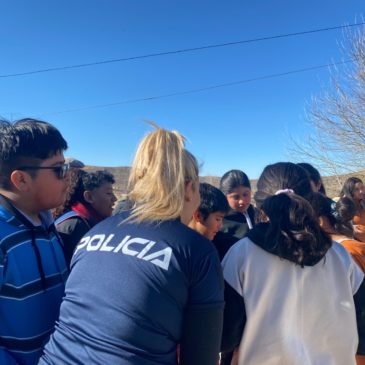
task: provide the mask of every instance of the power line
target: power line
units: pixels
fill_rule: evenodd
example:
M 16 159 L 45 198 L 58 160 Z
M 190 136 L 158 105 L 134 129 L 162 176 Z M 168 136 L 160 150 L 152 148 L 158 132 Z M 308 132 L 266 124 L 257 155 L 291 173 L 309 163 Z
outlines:
M 85 107 L 78 108 L 55 112 L 46 113 L 42 115 L 51 115 L 75 112 L 109 107 L 140 102 L 160 99 L 189 94 L 197 93 L 211 90 L 221 88 L 243 84 L 264 80 L 281 77 L 304 72 L 341 65 L 354 62 L 351 60 L 344 60 L 346 61 L 341 61 L 323 65 L 309 67 L 285 72 L 266 75 L 248 79 L 237 81 L 214 85 L 206 87 L 201 88 L 193 89 L 155 96 L 133 99 L 116 102 L 113 103 L 101 104 Z
M 230 46 L 234 45 L 251 43 L 264 41 L 282 38 L 315 33 L 327 31 L 336 30 L 365 25 L 365 21 L 360 23 L 354 23 L 342 26 L 337 26 L 317 29 L 299 32 L 289 33 L 272 36 L 237 41 L 189 48 L 163 52 L 154 53 L 143 55 L 114 59 L 80 64 L 42 69 L 17 73 L 0 75 L 0 78 L 7 78 L 35 74 L 81 68 L 105 64 L 129 61 L 154 57 L 184 53 L 216 48 Z

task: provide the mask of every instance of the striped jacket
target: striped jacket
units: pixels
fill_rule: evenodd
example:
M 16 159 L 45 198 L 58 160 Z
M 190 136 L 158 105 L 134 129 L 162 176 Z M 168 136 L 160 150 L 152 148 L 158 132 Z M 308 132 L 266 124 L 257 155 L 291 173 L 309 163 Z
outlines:
M 44 346 L 53 330 L 55 322 L 58 318 L 61 301 L 64 294 L 65 283 L 68 273 L 62 250 L 62 243 L 55 230 L 50 213 L 46 212 L 41 215 L 44 226 L 34 226 L 29 220 L 10 204 L 8 200 L 0 195 L 0 365 L 32 365 L 37 363 Z

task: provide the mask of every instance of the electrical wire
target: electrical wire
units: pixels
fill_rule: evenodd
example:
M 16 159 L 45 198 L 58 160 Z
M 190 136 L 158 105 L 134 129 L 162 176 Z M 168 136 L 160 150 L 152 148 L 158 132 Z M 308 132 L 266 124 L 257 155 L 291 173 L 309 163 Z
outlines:
M 93 62 L 66 66 L 55 67 L 23 72 L 0 75 L 0 78 L 6 78 L 23 76 L 28 75 L 67 70 L 94 66 L 113 63 L 136 60 L 169 55 L 178 54 L 222 47 L 258 42 L 282 38 L 303 35 L 347 28 L 365 25 L 365 21 L 360 23 L 354 23 L 346 25 L 323 28 L 299 32 L 289 33 L 277 35 L 230 42 L 196 47 L 163 52 L 154 53 L 143 55 L 127 57 Z
M 249 83 L 264 80 L 276 78 L 309 71 L 341 65 L 354 62 L 351 60 L 346 60 L 328 64 L 309 67 L 298 69 L 280 73 L 271 74 L 243 80 L 214 85 L 206 87 L 193 89 L 165 94 L 160 95 L 141 98 L 133 99 L 110 103 L 105 104 L 101 104 L 90 106 L 54 112 L 42 113 L 42 115 L 54 115 L 75 112 L 117 106 L 119 105 L 135 103 L 160 99 L 189 94 L 197 93 L 211 90 L 221 88 Z

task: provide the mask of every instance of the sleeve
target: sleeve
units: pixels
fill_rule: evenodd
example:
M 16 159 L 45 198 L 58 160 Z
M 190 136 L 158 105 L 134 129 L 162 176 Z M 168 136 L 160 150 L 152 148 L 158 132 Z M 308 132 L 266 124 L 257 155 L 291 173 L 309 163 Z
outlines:
M 224 324 L 222 338 L 221 351 L 226 352 L 231 351 L 238 346 L 241 340 L 246 321 L 246 315 L 245 304 L 243 294 L 243 281 L 244 277 L 243 268 L 243 251 L 238 241 L 230 250 L 225 257 L 222 263 L 225 283 L 225 297 Z
M 16 365 L 18 364 L 16 360 L 4 349 L 0 349 L 0 364 L 5 365 Z
M 56 226 L 57 231 L 59 234 L 64 244 L 63 248 L 66 262 L 69 268 L 70 267 L 70 263 L 75 249 L 80 240 L 89 230 L 89 228 L 83 220 L 75 217 L 76 218 L 70 218 L 62 222 Z
M 225 303 L 223 329 L 221 347 L 221 352 L 228 352 L 233 351 L 234 348 L 239 346 L 242 336 L 244 328 L 246 321 L 246 314 L 244 301 L 243 297 L 238 294 L 226 281 L 225 284 Z
M 222 273 L 217 253 L 216 253 L 212 246 L 210 253 L 194 264 L 191 273 L 192 282 L 190 286 L 188 303 L 184 313 L 182 337 L 181 342 L 181 365 L 210 365 L 218 363 L 218 355 L 220 347 L 223 321 L 224 294 Z
M 358 265 L 353 259 L 350 254 L 351 259 L 350 274 L 350 279 L 352 290 L 353 295 L 358 291 L 364 279 L 364 274 L 363 272 Z
M 365 281 L 362 281 L 362 282 L 359 288 L 354 296 L 354 300 L 356 312 L 357 328 L 358 329 L 359 343 L 357 353 L 359 355 L 365 355 Z

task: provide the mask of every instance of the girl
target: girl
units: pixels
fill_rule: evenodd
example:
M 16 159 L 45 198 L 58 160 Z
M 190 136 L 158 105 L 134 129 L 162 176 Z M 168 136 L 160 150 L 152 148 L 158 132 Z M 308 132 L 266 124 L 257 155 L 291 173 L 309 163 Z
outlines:
M 220 182 L 220 190 L 226 195 L 230 208 L 229 212 L 225 215 L 222 228 L 213 241 L 219 253 L 220 258 L 222 259 L 228 250 L 235 242 L 244 237 L 248 230 L 252 229 L 255 223 L 255 211 L 251 203 L 251 187 L 250 182 L 247 176 L 243 171 L 237 170 L 230 170 L 223 175 Z
M 332 244 L 331 238 L 322 231 L 310 205 L 301 197 L 310 193 L 311 189 L 307 175 L 302 168 L 292 163 L 278 163 L 266 167 L 258 180 L 255 199 L 262 212 L 262 222 L 252 229 L 245 238 L 239 241 L 230 249 L 222 263 L 226 285 L 226 294 L 225 323 L 223 335 L 223 350 L 231 349 L 239 344 L 238 365 L 253 365 L 259 364 L 272 365 L 290 364 L 294 365 L 311 364 L 332 365 L 355 364 L 355 356 L 358 344 L 355 310 L 353 295 L 358 291 L 363 280 L 363 274 L 343 247 L 336 243 Z
M 365 214 L 364 199 L 365 189 L 362 180 L 356 177 L 349 177 L 345 182 L 342 189 L 340 194 L 340 198 L 346 197 L 352 199 L 355 205 L 355 214 L 353 218 L 354 231 L 354 235 L 359 241 L 365 242 Z

